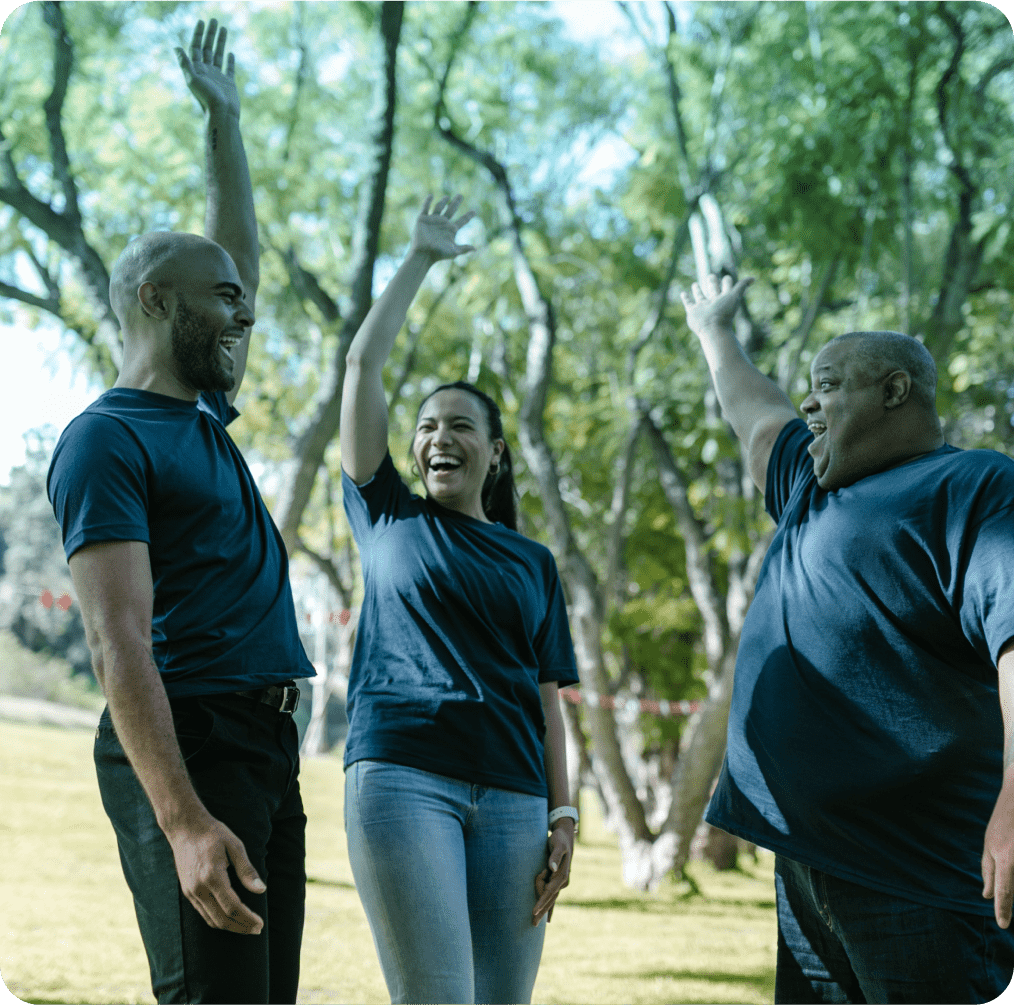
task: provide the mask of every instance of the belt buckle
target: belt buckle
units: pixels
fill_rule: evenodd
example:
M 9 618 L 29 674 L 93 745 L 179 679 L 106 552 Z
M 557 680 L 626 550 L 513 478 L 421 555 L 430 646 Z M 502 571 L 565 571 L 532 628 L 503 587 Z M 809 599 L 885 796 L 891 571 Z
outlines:
M 282 686 L 282 702 L 278 709 L 280 713 L 291 714 L 295 712 L 298 707 L 300 695 L 298 686 Z

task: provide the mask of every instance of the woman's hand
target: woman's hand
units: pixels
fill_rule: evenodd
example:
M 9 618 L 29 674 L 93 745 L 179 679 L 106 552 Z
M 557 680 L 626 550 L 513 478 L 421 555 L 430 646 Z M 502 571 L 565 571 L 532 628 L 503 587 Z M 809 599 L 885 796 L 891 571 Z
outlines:
M 445 197 L 440 199 L 430 212 L 432 196 L 427 197 L 414 229 L 411 243 L 410 252 L 420 252 L 428 256 L 432 263 L 440 260 L 452 258 L 460 254 L 474 250 L 474 246 L 457 244 L 455 239 L 457 231 L 476 215 L 475 211 L 469 211 L 456 220 L 452 218 L 463 200 L 460 195 L 453 198 Z
M 537 901 L 533 911 L 533 925 L 537 925 L 541 920 L 542 916 L 548 912 L 547 923 L 551 920 L 554 906 L 559 892 L 569 884 L 569 876 L 573 852 L 575 829 L 574 821 L 568 817 L 555 822 L 547 843 L 548 854 L 547 868 L 535 877 L 535 886 Z

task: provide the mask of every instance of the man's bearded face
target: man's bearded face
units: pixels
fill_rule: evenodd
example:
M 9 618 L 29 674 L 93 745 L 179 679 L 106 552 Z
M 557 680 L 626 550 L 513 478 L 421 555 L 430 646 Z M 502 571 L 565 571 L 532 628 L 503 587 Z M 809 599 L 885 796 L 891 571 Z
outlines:
M 185 385 L 197 391 L 230 391 L 235 385 L 232 357 L 219 345 L 219 333 L 214 324 L 189 307 L 182 296 L 178 296 L 178 304 L 171 331 L 171 347 L 178 378 Z

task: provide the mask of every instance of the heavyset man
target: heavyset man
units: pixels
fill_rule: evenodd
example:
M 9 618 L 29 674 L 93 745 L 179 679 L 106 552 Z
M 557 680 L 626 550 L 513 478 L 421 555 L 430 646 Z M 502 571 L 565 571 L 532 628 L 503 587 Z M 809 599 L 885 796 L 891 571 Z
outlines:
M 724 414 L 747 449 L 750 471 L 777 526 L 740 639 L 725 764 L 707 813 L 709 823 L 775 851 L 779 931 L 775 998 L 777 1002 L 987 1002 L 1007 988 L 1014 969 L 1014 935 L 1010 931 L 1014 858 L 1014 461 L 992 450 L 958 450 L 944 443 L 935 404 L 936 368 L 927 350 L 915 339 L 895 332 L 853 332 L 831 340 L 812 361 L 812 390 L 801 405 L 805 424 L 780 390 L 749 363 L 735 336 L 731 322 L 748 282 L 713 277 L 683 296 L 689 325 L 701 341 Z
M 83 614 L 96 675 L 109 703 L 96 734 L 95 757 L 103 804 L 113 824 L 159 1002 L 296 1002 L 305 887 L 303 814 L 298 783 L 298 745 L 291 713 L 297 691 L 292 678 L 314 676 L 299 640 L 283 545 L 241 455 L 225 431 L 244 370 L 258 278 L 258 243 L 250 180 L 239 128 L 239 103 L 231 54 L 223 71 L 227 32 L 213 21 L 195 28 L 190 56 L 177 49 L 181 68 L 206 117 L 207 191 L 206 236 L 152 232 L 129 243 L 113 269 L 109 292 L 123 335 L 124 361 L 117 383 L 67 427 L 54 453 L 48 485 Z

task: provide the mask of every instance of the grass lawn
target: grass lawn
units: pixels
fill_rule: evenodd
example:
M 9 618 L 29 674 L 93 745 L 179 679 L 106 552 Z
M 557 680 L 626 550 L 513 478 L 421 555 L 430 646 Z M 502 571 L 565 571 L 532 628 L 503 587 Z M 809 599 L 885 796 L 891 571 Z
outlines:
M 121 874 L 112 829 L 102 811 L 91 762 L 91 732 L 0 723 L 0 972 L 8 989 L 25 1001 L 36 1003 L 152 1003 L 146 961 L 137 930 L 131 900 Z M 533 1001 L 552 1003 L 761 1003 L 773 1000 L 775 932 L 771 855 L 742 872 L 718 873 L 699 863 L 691 869 L 705 896 L 683 898 L 676 886 L 650 895 L 635 893 L 622 885 L 616 841 L 602 828 L 592 798 L 586 798 L 572 881 L 554 911 Z M 388 999 L 347 860 L 342 823 L 340 762 L 328 756 L 302 766 L 303 790 L 309 820 L 307 872 L 310 878 L 299 1001 L 307 1003 L 383 1003 Z

